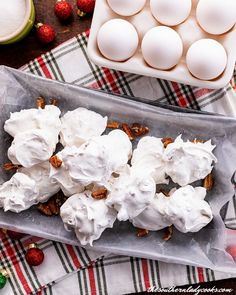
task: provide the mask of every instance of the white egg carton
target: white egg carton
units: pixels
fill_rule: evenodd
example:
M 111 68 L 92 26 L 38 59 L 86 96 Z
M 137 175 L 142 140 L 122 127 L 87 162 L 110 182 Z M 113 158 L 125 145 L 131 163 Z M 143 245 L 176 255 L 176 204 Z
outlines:
M 150 9 L 149 0 L 146 1 L 146 4 L 142 11 L 133 16 L 123 17 L 113 12 L 110 8 L 106 0 L 96 0 L 96 4 L 94 13 L 88 45 L 88 54 L 90 59 L 97 65 L 122 71 L 127 72 L 173 81 L 185 84 L 204 88 L 217 89 L 224 87 L 229 83 L 233 73 L 236 59 L 236 25 L 227 33 L 220 35 L 212 35 L 207 33 L 201 29 L 196 20 L 195 13 L 198 0 L 192 0 L 192 9 L 189 17 L 184 22 L 177 26 L 171 28 L 175 29 L 179 34 L 183 40 L 184 50 L 182 57 L 178 65 L 170 70 L 157 70 L 147 65 L 142 56 L 140 45 L 143 37 L 146 32 L 153 27 L 161 25 L 152 15 Z M 97 35 L 100 28 L 105 22 L 115 18 L 119 18 L 127 20 L 134 25 L 138 32 L 139 38 L 139 46 L 135 54 L 129 59 L 123 62 L 117 62 L 109 60 L 102 55 L 99 50 L 97 44 Z M 191 44 L 198 40 L 205 38 L 211 38 L 221 43 L 224 47 L 228 55 L 228 59 L 226 68 L 222 75 L 215 79 L 210 81 L 200 80 L 191 75 L 187 68 L 185 59 L 186 53 Z

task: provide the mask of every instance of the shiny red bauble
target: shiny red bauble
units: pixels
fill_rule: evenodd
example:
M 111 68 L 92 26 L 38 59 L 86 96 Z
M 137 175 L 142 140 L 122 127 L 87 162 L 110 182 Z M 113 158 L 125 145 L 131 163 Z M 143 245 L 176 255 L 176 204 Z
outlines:
M 60 20 L 64 21 L 70 18 L 72 14 L 73 9 L 72 8 L 71 4 L 65 0 L 57 0 L 56 4 L 55 2 L 54 10 L 55 14 Z
M 37 36 L 40 42 L 46 44 L 50 43 L 54 41 L 56 35 L 54 30 L 51 25 L 39 23 L 37 25 L 36 23 Z
M 236 245 L 230 245 L 232 246 L 228 246 L 226 250 L 234 259 L 236 262 Z
M 78 9 L 77 14 L 80 16 L 84 16 L 85 14 L 89 14 L 93 13 L 95 5 L 95 0 L 77 0 L 77 5 Z
M 25 255 L 25 258 L 27 262 L 30 266 L 37 266 L 41 264 L 43 262 L 44 258 L 44 254 L 42 250 L 38 248 L 37 248 L 36 244 L 30 244 L 27 251 Z

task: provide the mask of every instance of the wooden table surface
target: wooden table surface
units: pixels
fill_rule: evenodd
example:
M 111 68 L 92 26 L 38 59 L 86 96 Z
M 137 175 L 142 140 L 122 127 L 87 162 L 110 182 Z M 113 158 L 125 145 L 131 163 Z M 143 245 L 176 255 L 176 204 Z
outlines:
M 53 8 L 54 6 L 55 0 L 48 0 L 44 1 L 40 0 L 34 0 L 36 11 L 36 21 L 50 24 L 54 27 L 57 34 L 55 42 L 51 44 L 46 46 L 39 43 L 36 37 L 34 28 L 29 35 L 25 39 L 20 42 L 15 44 L 9 45 L 0 46 L 0 64 L 6 65 L 11 67 L 18 68 L 34 58 L 47 51 L 55 47 L 65 41 L 69 39 L 82 32 L 90 27 L 91 17 L 80 18 L 80 20 L 76 15 L 76 9 L 75 0 L 67 0 L 72 4 L 74 8 L 74 14 L 72 18 L 69 22 L 63 24 L 59 22 L 57 18 L 55 17 Z M 205 288 L 205 287 L 209 288 L 214 286 L 218 288 L 230 288 L 235 291 L 229 294 L 236 294 L 236 279 L 230 279 L 216 282 L 199 284 L 201 287 Z
M 55 0 L 48 0 L 44 1 L 40 0 L 34 0 L 36 11 L 36 22 L 48 23 L 53 26 L 57 34 L 55 42 L 49 45 L 43 45 L 37 40 L 36 35 L 35 29 L 33 29 L 27 37 L 18 43 L 13 44 L 9 45 L 0 45 L 0 63 L 11 67 L 18 68 L 26 63 L 32 59 L 49 50 L 53 48 L 67 40 L 73 37 L 79 33 L 84 31 L 90 27 L 91 20 L 91 16 L 79 19 L 76 14 L 76 9 L 75 0 L 67 0 L 72 4 L 74 8 L 74 13 L 72 19 L 68 22 L 62 24 L 56 17 L 54 13 L 54 6 Z

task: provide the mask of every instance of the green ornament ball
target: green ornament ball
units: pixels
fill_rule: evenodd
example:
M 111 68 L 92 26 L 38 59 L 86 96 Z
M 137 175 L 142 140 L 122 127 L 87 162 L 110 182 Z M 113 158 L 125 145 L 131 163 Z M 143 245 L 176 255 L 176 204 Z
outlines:
M 5 284 L 6 286 L 7 279 L 4 275 L 0 273 L 0 289 L 4 288 Z

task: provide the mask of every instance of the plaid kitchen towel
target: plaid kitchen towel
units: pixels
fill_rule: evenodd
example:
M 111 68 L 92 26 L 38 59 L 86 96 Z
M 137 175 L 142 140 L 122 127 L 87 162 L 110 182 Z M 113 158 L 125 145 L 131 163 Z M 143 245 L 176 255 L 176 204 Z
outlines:
M 63 295 L 68 294 L 72 295 L 101 294 L 117 295 L 144 291 L 153 286 L 158 287 L 168 287 L 222 279 L 231 277 L 230 274 L 221 273 L 199 267 L 171 264 L 138 258 L 114 255 L 105 255 L 91 251 L 87 251 L 81 248 L 50 241 L 34 237 L 26 236 L 18 241 L 12 240 L 2 232 L 0 236 L 1 242 L 1 267 L 8 269 L 11 274 L 7 284 L 0 294 L 9 295 L 15 294 L 20 295 L 30 294 L 45 295 Z M 32 61 L 21 69 L 24 71 L 49 78 L 97 89 L 101 89 L 110 92 L 148 99 L 153 103 L 160 102 L 201 110 L 236 116 L 236 97 L 234 93 L 235 81 L 224 89 L 216 90 L 201 89 L 153 78 L 138 76 L 133 74 L 120 72 L 96 66 L 89 59 L 86 53 L 86 45 L 89 32 L 85 32 Z M 45 253 L 45 261 L 40 266 L 33 268 L 27 265 L 24 257 L 27 245 L 32 242 L 36 242 Z M 236 226 L 235 199 L 225 209 L 225 222 L 232 227 Z

